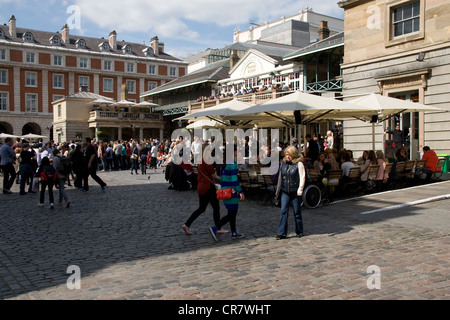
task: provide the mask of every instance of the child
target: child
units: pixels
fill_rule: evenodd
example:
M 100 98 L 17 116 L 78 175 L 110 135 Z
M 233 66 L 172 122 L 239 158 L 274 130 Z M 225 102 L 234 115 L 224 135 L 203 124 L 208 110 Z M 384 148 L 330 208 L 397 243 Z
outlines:
M 48 187 L 50 205 L 50 209 L 54 209 L 54 203 L 53 188 L 55 180 L 57 176 L 56 172 L 53 166 L 51 165 L 48 157 L 44 157 L 41 161 L 41 164 L 37 172 L 36 176 L 41 178 L 41 183 L 40 200 L 39 207 L 43 207 L 44 205 L 45 189 Z

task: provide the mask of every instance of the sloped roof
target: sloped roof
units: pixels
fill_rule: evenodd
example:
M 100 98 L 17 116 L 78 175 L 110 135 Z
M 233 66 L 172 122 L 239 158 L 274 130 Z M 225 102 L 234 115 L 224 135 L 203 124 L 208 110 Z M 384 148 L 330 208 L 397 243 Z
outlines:
M 164 92 L 186 87 L 187 87 L 201 83 L 210 82 L 216 82 L 220 80 L 224 79 L 228 77 L 228 73 L 230 69 L 230 59 L 226 59 L 210 64 L 203 68 L 176 79 L 144 93 L 142 96 L 149 96 Z
M 12 38 L 9 32 L 9 27 L 2 25 L 0 28 L 4 31 L 5 40 L 15 43 L 24 43 L 23 36 L 26 32 L 30 32 L 34 38 L 34 44 L 50 47 L 58 47 L 76 50 L 80 52 L 102 52 L 101 48 L 98 46 L 105 42 L 109 43 L 109 39 L 101 38 L 95 38 L 75 35 L 69 34 L 69 43 L 64 43 L 62 40 L 62 34 L 59 32 L 51 32 L 21 28 L 16 28 L 16 37 Z M 108 53 L 132 57 L 150 57 L 150 56 L 146 56 L 143 50 L 147 49 L 149 46 L 141 44 L 121 41 L 117 41 L 117 47 L 115 50 L 111 49 Z M 151 56 L 153 58 L 179 61 L 183 61 L 166 53 L 162 52 L 157 56 Z M 81 39 L 85 40 L 86 44 L 86 49 L 77 49 L 76 42 Z M 58 36 L 61 40 L 61 44 L 57 46 L 51 44 L 50 39 L 54 36 Z M 123 51 L 126 45 L 130 45 L 132 49 L 132 53 L 126 55 Z
M 342 46 L 344 45 L 344 32 L 341 32 L 322 40 L 314 43 L 290 54 L 284 57 L 284 60 L 288 60 L 300 57 L 305 55 L 335 47 Z

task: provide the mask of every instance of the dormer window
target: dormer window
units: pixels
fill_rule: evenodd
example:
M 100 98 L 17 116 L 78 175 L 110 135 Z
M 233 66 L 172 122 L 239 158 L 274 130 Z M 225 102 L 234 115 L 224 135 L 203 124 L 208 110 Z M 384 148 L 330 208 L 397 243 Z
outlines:
M 76 42 L 76 47 L 79 49 L 86 49 L 86 41 L 83 39 L 78 39 Z
M 29 42 L 27 43 L 34 42 L 34 37 L 32 33 L 30 32 L 26 32 L 23 36 L 24 43 L 25 42 Z
M 99 46 L 101 50 L 101 51 L 105 52 L 109 52 L 110 50 L 110 45 L 106 42 L 104 42 L 99 45 Z
M 61 45 L 61 41 L 59 37 L 57 36 L 52 36 L 54 37 L 50 38 L 50 41 L 51 45 L 57 46 Z
M 126 54 L 131 54 L 133 53 L 132 48 L 130 45 L 126 45 L 123 49 L 123 52 Z
M 5 39 L 5 35 L 3 29 L 0 29 L 0 39 Z
M 146 55 L 144 56 L 150 57 L 154 56 L 154 52 L 152 48 L 151 47 L 147 47 L 147 48 L 143 50 L 143 53 Z

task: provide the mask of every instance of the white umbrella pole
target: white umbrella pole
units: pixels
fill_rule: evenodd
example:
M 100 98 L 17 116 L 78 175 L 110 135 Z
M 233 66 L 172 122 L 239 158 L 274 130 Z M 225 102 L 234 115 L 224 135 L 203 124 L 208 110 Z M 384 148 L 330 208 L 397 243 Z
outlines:
M 375 151 L 375 123 L 372 123 L 372 150 Z

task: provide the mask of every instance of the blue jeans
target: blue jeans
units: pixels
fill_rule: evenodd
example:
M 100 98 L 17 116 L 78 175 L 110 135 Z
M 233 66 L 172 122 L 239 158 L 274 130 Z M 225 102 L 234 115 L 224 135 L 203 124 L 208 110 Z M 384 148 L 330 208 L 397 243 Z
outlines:
M 281 211 L 280 222 L 278 230 L 277 235 L 281 235 L 286 236 L 288 231 L 288 215 L 291 202 L 294 210 L 295 226 L 295 231 L 297 235 L 303 234 L 303 224 L 301 211 L 301 207 L 302 197 L 299 197 L 296 192 L 287 193 L 283 192 L 281 194 Z
M 30 177 L 32 179 L 34 175 L 34 173 L 30 164 L 21 164 L 20 167 L 21 176 L 20 185 L 20 192 L 24 193 L 25 192 L 25 188 L 26 182 Z M 29 189 L 28 192 L 32 191 L 32 181 L 31 181 L 29 185 Z

